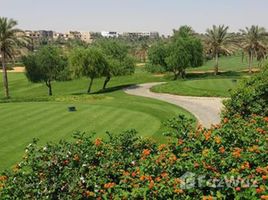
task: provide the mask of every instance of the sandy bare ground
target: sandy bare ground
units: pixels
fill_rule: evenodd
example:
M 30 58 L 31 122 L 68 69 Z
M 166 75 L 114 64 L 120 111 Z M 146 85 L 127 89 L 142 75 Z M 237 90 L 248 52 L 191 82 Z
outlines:
M 20 73 L 25 71 L 25 68 L 23 67 L 14 67 L 13 70 L 8 70 L 8 72 L 15 73 Z M 2 72 L 1 68 L 0 71 L 1 72 Z
M 128 94 L 152 98 L 160 100 L 176 105 L 185 109 L 192 113 L 198 120 L 200 124 L 201 124 L 205 127 L 209 128 L 212 124 L 218 124 L 220 121 L 220 115 L 222 108 L 223 110 L 223 106 L 222 102 L 223 98 L 213 97 L 201 97 L 181 96 L 169 94 L 151 92 L 150 89 L 152 87 L 159 84 L 164 84 L 162 83 L 145 83 L 147 84 L 142 84 L 134 86 L 129 87 L 123 90 Z

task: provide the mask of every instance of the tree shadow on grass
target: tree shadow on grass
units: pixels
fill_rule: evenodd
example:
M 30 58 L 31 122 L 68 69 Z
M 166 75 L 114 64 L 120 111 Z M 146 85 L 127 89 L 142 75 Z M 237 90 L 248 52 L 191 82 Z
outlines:
M 110 93 L 121 90 L 128 87 L 134 86 L 136 84 L 127 84 L 123 85 L 117 86 L 107 88 L 103 90 L 102 88 L 101 90 L 94 92 L 92 92 L 89 94 L 85 92 L 77 93 L 72 93 L 72 95 L 86 95 L 84 94 L 92 95 L 101 94 Z
M 233 71 L 226 71 L 224 72 L 219 72 L 218 75 L 214 75 L 214 72 L 195 73 L 188 72 L 186 75 L 186 79 L 196 79 L 213 78 L 238 78 L 240 77 L 245 73 Z

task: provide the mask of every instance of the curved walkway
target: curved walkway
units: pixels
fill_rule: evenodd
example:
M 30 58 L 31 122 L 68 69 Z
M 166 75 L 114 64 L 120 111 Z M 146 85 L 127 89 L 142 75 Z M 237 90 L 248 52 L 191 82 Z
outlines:
M 164 101 L 181 107 L 187 110 L 193 114 L 203 126 L 209 128 L 212 124 L 216 124 L 220 122 L 220 113 L 223 107 L 223 106 L 222 102 L 223 98 L 211 97 L 202 97 L 180 96 L 176 95 L 161 93 L 155 93 L 150 91 L 150 88 L 156 85 L 163 84 L 163 82 L 157 83 L 147 83 L 129 87 L 124 89 L 124 91 L 128 94 L 152 98 Z

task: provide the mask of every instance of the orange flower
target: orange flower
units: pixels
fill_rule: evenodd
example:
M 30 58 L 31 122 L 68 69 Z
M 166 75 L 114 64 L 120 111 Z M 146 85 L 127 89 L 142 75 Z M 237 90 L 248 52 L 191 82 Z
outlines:
M 142 156 L 146 156 L 150 155 L 151 151 L 147 149 L 144 149 L 142 154 L 144 155 Z
M 242 164 L 241 169 L 244 169 L 242 170 L 246 169 L 250 169 L 250 165 L 249 162 L 246 162 Z
M 159 151 L 163 150 L 166 146 L 166 144 L 161 144 L 158 149 L 159 149 Z
M 181 189 L 177 189 L 177 188 L 173 191 L 177 194 L 179 194 L 183 193 L 183 190 Z
M 223 122 L 226 124 L 227 122 L 228 124 L 229 119 L 228 118 L 224 118 Z
M 266 200 L 268 200 L 268 195 L 263 195 L 262 194 L 261 199 Z
M 235 190 L 237 191 L 241 191 L 241 188 L 240 187 L 236 187 Z
M 141 181 L 144 181 L 146 178 L 146 176 L 142 175 L 140 178 Z
M 220 153 L 223 153 L 221 154 L 225 153 L 225 148 L 223 146 L 219 148 Z
M 108 183 L 104 185 L 104 188 L 107 189 L 114 187 L 116 184 L 112 182 L 110 183 Z
M 185 142 L 181 139 L 178 140 L 178 145 L 181 145 Z
M 150 181 L 149 188 L 150 189 L 152 189 L 154 186 L 154 181 Z
M 7 180 L 7 176 L 0 176 L 0 181 L 6 181 Z
M 200 167 L 199 166 L 199 165 L 196 161 L 194 164 L 195 169 L 196 168 Z
M 248 149 L 250 152 L 254 152 L 259 153 L 260 151 L 259 150 L 259 146 L 255 145 L 253 145 L 253 146 L 248 148 Z
M 174 180 L 176 184 L 180 184 L 182 182 L 179 178 L 175 178 Z
M 268 176 L 263 175 L 262 178 L 264 180 L 268 180 Z
M 101 139 L 97 138 L 95 141 L 95 145 L 98 146 L 100 146 L 102 143 Z
M 185 152 L 191 151 L 191 149 L 187 147 L 184 147 L 183 150 Z
M 203 196 L 203 200 L 213 200 L 213 197 L 211 196 Z
M 263 193 L 265 190 L 265 186 L 263 185 L 258 188 L 256 188 L 256 192 L 259 193 Z
M 205 139 L 207 141 L 210 139 L 211 135 L 211 131 L 208 131 L 204 133 Z
M 262 134 L 265 134 L 265 130 L 264 130 L 261 128 L 257 128 L 256 131 Z
M 156 182 L 160 182 L 161 180 L 160 176 L 159 178 L 158 176 L 155 180 Z
M 172 154 L 169 159 L 169 161 L 173 163 L 173 162 L 177 160 L 177 157 L 173 154 Z
M 86 191 L 85 194 L 86 197 L 94 197 L 95 195 L 95 193 L 90 191 Z
M 123 176 L 129 176 L 131 174 L 129 172 L 125 171 L 123 172 Z
M 267 122 L 268 122 L 268 117 L 264 117 L 264 121 Z
M 235 148 L 232 154 L 235 158 L 240 158 L 241 156 L 242 149 L 238 148 Z
M 216 143 L 219 144 L 221 143 L 221 137 L 217 136 L 214 137 L 216 138 L 214 138 Z
M 168 173 L 164 172 L 162 174 L 161 172 L 161 177 L 164 178 L 168 176 Z

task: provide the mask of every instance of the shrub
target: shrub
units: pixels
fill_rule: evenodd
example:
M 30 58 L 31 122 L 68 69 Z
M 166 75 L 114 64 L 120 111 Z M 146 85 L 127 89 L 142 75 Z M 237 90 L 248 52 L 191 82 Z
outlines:
M 267 116 L 268 114 L 268 66 L 264 68 L 262 72 L 243 82 L 237 89 L 232 92 L 231 93 L 231 98 L 225 102 L 225 105 L 226 109 L 224 113 L 224 116 L 229 117 L 231 117 L 238 114 L 246 118 L 253 114 L 261 115 L 263 116 Z
M 81 134 L 76 134 L 73 142 L 62 141 L 58 144 L 49 143 L 44 147 L 38 147 L 36 139 L 27 147 L 23 161 L 14 167 L 12 172 L 4 172 L 0 178 L 0 195 L 2 199 L 128 199 L 242 199 L 256 199 L 267 194 L 268 188 L 267 180 L 268 172 L 268 136 L 268 117 L 256 116 L 251 116 L 246 120 L 237 115 L 233 120 L 225 118 L 221 124 L 214 126 L 210 129 L 205 129 L 200 126 L 196 129 L 186 126 L 180 126 L 180 122 L 190 125 L 190 121 L 181 116 L 170 120 L 166 123 L 170 137 L 168 144 L 159 145 L 149 140 L 143 139 L 137 136 L 134 130 L 117 135 L 108 134 L 108 140 L 97 139 Z M 189 176 L 196 178 L 200 176 L 207 180 L 222 180 L 223 187 L 217 187 L 205 182 L 197 186 L 186 184 L 189 180 Z M 184 179 L 186 171 L 191 173 L 186 174 L 188 179 Z M 250 180 L 249 185 L 242 181 Z M 178 127 L 185 131 L 177 131 Z

